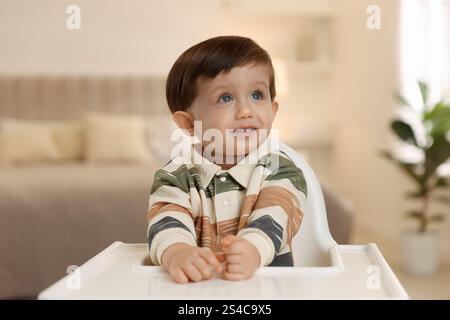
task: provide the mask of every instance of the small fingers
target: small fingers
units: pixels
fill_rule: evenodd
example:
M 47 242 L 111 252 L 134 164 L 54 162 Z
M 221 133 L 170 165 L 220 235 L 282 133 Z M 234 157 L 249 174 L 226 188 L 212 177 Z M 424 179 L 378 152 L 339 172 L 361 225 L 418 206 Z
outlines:
M 243 258 L 241 254 L 227 254 L 226 257 L 226 262 L 229 264 L 234 264 L 241 263 Z
M 176 269 L 170 270 L 170 273 L 175 282 L 180 283 L 180 284 L 187 283 L 189 280 L 185 274 L 184 274 L 183 270 L 179 268 L 174 268 Z
M 206 280 L 211 278 L 212 277 L 212 273 L 208 263 L 201 257 L 198 257 L 198 259 L 196 259 L 192 262 L 193 264 L 201 274 L 202 275 L 202 279 Z
M 244 280 L 246 278 L 243 274 L 239 273 L 232 273 L 225 271 L 223 274 L 223 278 L 227 280 L 236 281 L 240 280 Z
M 243 244 L 241 241 L 237 240 L 230 244 L 230 245 L 223 247 L 224 252 L 227 254 L 240 254 L 243 250 Z
M 242 265 L 239 262 L 238 264 L 234 263 L 227 263 L 226 268 L 226 272 L 231 273 L 242 273 L 243 271 Z
M 197 267 L 192 264 L 189 264 L 184 267 L 184 271 L 186 275 L 187 275 L 189 279 L 195 282 L 201 281 L 202 280 L 202 276 L 201 272 L 197 269 Z
M 200 251 L 200 256 L 216 270 L 216 272 L 220 272 L 222 271 L 222 267 L 216 256 L 214 254 L 210 249 L 205 248 L 205 249 Z

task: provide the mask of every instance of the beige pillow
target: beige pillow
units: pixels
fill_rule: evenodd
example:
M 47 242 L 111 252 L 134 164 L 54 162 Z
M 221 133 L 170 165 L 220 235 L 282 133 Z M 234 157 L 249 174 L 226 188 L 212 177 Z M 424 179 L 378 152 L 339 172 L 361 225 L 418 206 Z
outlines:
M 52 135 L 52 131 L 47 127 L 36 125 L 22 125 L 15 128 L 11 128 L 0 131 L 0 164 L 5 165 L 17 164 L 61 159 L 61 154 L 57 148 Z
M 60 153 L 63 160 L 81 160 L 84 154 L 83 137 L 83 128 L 81 121 L 57 121 L 53 122 L 49 122 L 48 124 L 51 128 L 55 141 L 57 147 Z
M 50 131 L 60 155 L 58 160 L 80 160 L 83 155 L 83 129 L 82 122 L 77 120 L 69 121 L 65 120 L 57 121 L 56 120 L 52 121 L 26 120 L 20 119 L 4 118 L 0 120 L 0 131 L 11 130 L 20 127 L 25 127 L 36 126 Z
M 145 142 L 145 124 L 142 118 L 138 116 L 128 115 L 118 115 L 95 113 L 88 113 L 85 118 L 85 152 L 86 160 L 91 161 L 115 161 L 138 162 L 147 162 L 151 160 L 150 154 L 147 146 Z

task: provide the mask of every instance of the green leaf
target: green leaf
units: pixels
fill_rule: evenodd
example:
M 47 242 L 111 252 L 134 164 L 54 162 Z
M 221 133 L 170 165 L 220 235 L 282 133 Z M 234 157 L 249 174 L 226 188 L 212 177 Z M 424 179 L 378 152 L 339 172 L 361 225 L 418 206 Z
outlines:
M 428 99 L 428 86 L 425 82 L 419 81 L 418 83 L 422 99 L 424 106 L 425 107 L 427 103 Z
M 449 186 L 448 182 L 445 178 L 441 177 L 439 177 L 436 181 L 434 187 L 435 188 L 447 188 Z
M 437 102 L 433 108 L 429 111 L 425 113 L 424 117 L 425 125 L 430 128 L 430 133 L 432 137 L 440 136 L 441 135 L 445 135 L 450 129 L 450 106 L 442 101 Z
M 443 222 L 445 217 L 445 215 L 441 213 L 437 213 L 435 214 L 434 214 L 429 217 L 429 221 L 432 222 Z
M 393 130 L 400 139 L 408 143 L 413 144 L 416 146 L 418 146 L 414 133 L 410 125 L 400 120 L 394 120 L 391 125 L 392 130 Z
M 450 131 L 450 108 L 447 108 L 447 109 L 440 112 L 439 117 L 435 117 L 431 122 L 431 133 L 430 133 L 432 137 L 443 136 L 449 131 Z
M 411 104 L 398 92 L 395 92 L 394 95 L 394 99 L 396 102 L 398 104 L 402 106 L 407 106 L 411 108 L 412 108 Z
M 423 189 L 424 187 L 423 179 L 421 175 L 416 173 L 416 165 L 403 163 L 398 162 L 398 163 L 400 166 L 411 179 L 413 179 L 414 182 L 418 183 L 419 187 Z
M 445 114 L 450 110 L 449 105 L 445 104 L 442 100 L 440 101 L 434 105 L 432 109 L 426 112 L 425 113 L 424 120 L 432 120 L 436 118 L 439 118 L 446 115 Z
M 437 167 L 446 162 L 450 155 L 450 143 L 446 140 L 445 136 L 440 136 L 435 138 L 432 145 L 429 149 L 425 151 L 426 176 L 429 177 L 433 175 Z

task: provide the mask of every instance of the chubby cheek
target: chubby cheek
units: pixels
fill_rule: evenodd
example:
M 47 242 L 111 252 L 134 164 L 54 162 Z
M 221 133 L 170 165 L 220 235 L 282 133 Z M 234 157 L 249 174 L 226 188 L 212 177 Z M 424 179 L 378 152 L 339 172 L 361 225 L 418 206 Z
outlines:
M 233 122 L 228 119 L 226 115 L 222 115 L 224 116 L 211 117 L 207 119 L 203 120 L 203 132 L 205 133 L 212 132 L 209 134 L 213 134 L 216 135 L 220 132 L 223 136 L 224 140 L 225 138 L 225 134 L 227 129 L 229 128 L 233 128 Z

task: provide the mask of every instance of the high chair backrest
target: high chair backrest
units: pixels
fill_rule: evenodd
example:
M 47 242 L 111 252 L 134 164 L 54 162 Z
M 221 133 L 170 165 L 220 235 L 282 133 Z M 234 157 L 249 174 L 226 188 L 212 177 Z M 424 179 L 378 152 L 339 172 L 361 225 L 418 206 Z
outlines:
M 303 171 L 307 186 L 307 198 L 305 207 L 303 211 L 304 216 L 299 230 L 292 241 L 292 248 L 295 266 L 326 266 L 330 264 L 329 253 L 329 248 L 336 244 L 330 233 L 327 220 L 326 208 L 321 187 L 319 182 L 311 167 L 301 155 L 284 143 L 279 142 L 279 149 L 288 155 L 295 165 Z

